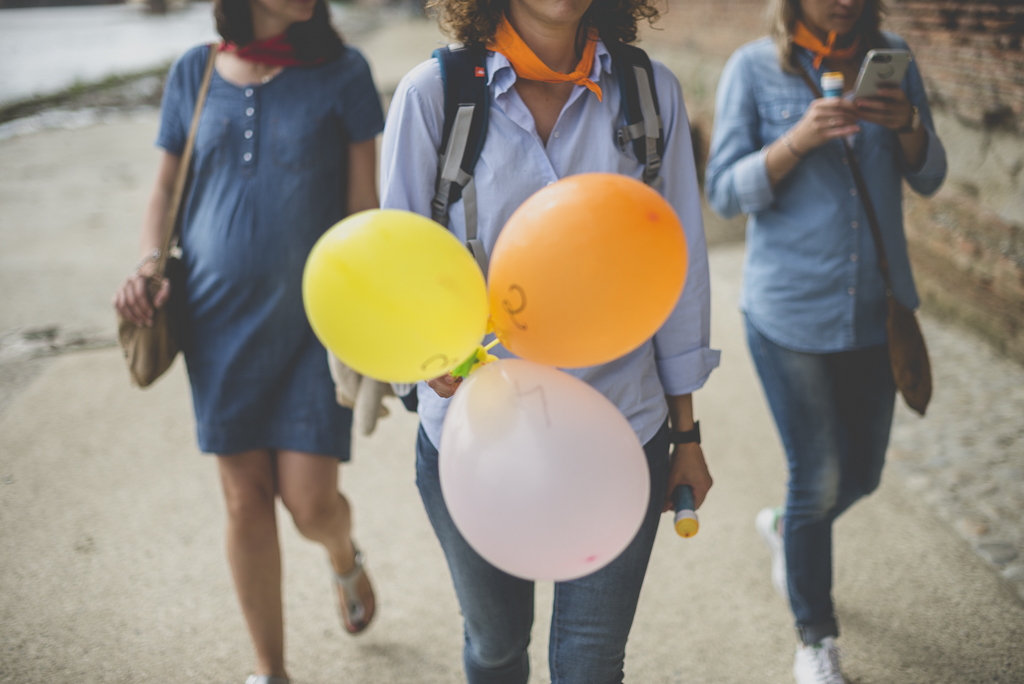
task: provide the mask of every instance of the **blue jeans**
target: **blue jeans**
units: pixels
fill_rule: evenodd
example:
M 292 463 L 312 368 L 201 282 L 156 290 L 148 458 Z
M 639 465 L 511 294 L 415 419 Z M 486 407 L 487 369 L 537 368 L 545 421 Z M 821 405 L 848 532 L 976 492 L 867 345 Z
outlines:
M 661 514 L 669 470 L 668 428 L 666 424 L 644 448 L 650 469 L 651 497 L 647 513 L 636 537 L 619 557 L 593 574 L 576 580 L 555 583 L 549 650 L 551 684 L 616 684 L 622 682 L 625 648 Z M 468 684 L 526 684 L 529 677 L 528 647 L 534 614 L 534 582 L 511 576 L 491 565 L 472 549 L 454 525 L 441 494 L 438 471 L 438 452 L 421 427 L 417 441 L 417 485 L 429 518 L 445 554 L 462 611 L 465 631 L 464 664 Z
M 755 329 L 747 319 L 748 343 L 786 452 L 790 475 L 783 527 L 783 535 L 790 602 L 802 641 L 808 645 L 839 634 L 831 594 L 832 578 L 832 525 L 835 519 L 860 498 L 874 491 L 880 482 L 893 414 L 896 390 L 886 346 L 826 354 L 796 352 L 774 344 Z

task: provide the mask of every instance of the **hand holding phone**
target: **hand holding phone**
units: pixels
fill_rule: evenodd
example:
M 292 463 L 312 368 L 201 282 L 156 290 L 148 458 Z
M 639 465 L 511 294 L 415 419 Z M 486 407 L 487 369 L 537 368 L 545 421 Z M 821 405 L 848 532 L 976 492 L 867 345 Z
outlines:
M 865 57 L 855 85 L 853 99 L 884 97 L 879 91 L 880 87 L 899 87 L 913 58 L 908 50 L 902 49 L 878 49 L 869 51 Z

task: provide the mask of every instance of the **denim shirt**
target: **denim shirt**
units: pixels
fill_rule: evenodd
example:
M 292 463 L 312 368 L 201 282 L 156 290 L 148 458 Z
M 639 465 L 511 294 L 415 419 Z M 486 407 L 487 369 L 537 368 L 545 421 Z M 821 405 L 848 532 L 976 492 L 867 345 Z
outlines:
M 722 216 L 749 213 L 741 307 L 755 328 L 773 342 L 798 352 L 827 353 L 885 344 L 887 305 L 871 231 L 840 140 L 835 140 L 813 150 L 772 190 L 761 150 L 796 125 L 814 98 L 802 77 L 781 70 L 773 41 L 765 38 L 741 47 L 732 55 L 722 74 L 717 93 L 715 125 L 706 176 L 706 191 L 709 205 Z M 911 103 L 917 107 L 928 138 L 924 161 L 918 170 L 909 170 L 895 132 L 862 120 L 852 146 L 879 221 L 896 299 L 912 309 L 919 305 L 908 258 L 902 211 L 903 179 L 915 191 L 926 196 L 935 192 L 944 180 L 947 168 L 944 148 L 936 134 L 920 73 L 913 61 L 901 85 Z M 798 47 L 794 50 L 801 65 L 817 84 L 825 68 L 814 69 L 810 52 Z M 883 37 L 892 48 L 908 48 L 904 40 L 888 32 Z
M 698 186 L 687 116 L 679 83 L 669 70 L 655 61 L 653 68 L 665 139 L 661 191 L 680 217 L 688 244 L 689 266 L 684 290 L 672 314 L 655 336 L 627 355 L 603 365 L 565 371 L 591 384 L 621 410 L 643 444 L 654 436 L 668 414 L 665 396 L 687 394 L 701 387 L 719 362 L 719 352 L 710 348 L 710 284 Z M 590 78 L 603 89 L 603 102 L 583 86 L 575 86 L 546 144 L 539 137 L 531 114 L 515 89 L 516 74 L 505 56 L 489 51 L 485 62 L 490 106 L 487 136 L 474 172 L 478 203 L 478 235 L 489 255 L 506 221 L 519 205 L 539 189 L 571 174 L 602 171 L 642 178 L 643 166 L 628 148 L 622 152 L 615 143 L 614 129 L 622 124 L 620 93 L 607 48 L 599 42 Z M 409 210 L 430 217 L 442 130 L 444 93 L 439 64 L 431 58 L 402 78 L 390 107 L 382 141 L 381 162 L 381 207 Z M 448 402 L 422 383 L 419 389 L 421 424 L 433 444 L 438 447 Z M 465 241 L 465 217 L 461 199 L 451 206 L 450 229 L 459 239 Z M 511 356 L 500 345 L 493 352 L 500 357 Z

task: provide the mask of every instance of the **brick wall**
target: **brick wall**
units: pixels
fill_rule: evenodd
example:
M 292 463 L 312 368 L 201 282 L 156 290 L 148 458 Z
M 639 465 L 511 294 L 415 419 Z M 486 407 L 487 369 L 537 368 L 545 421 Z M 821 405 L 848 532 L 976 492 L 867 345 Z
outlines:
M 889 27 L 908 40 L 924 70 L 932 98 L 969 122 L 992 127 L 1000 126 L 1024 132 L 1024 3 L 1020 0 L 959 1 L 947 0 L 890 0 Z
M 682 45 L 699 51 L 709 57 L 725 60 L 741 45 L 765 34 L 764 12 L 766 5 L 766 0 L 667 0 L 661 17 L 655 25 L 656 30 L 647 34 L 653 39 L 658 40 L 658 34 Z
M 983 334 L 1001 351 L 1024 362 L 1024 176 L 1024 0 L 955 1 L 951 0 L 890 0 L 886 27 L 902 35 L 911 45 L 927 85 L 940 135 L 946 144 L 950 168 L 946 186 L 933 200 L 923 201 L 907 195 L 907 231 L 915 274 L 926 310 L 958 320 Z

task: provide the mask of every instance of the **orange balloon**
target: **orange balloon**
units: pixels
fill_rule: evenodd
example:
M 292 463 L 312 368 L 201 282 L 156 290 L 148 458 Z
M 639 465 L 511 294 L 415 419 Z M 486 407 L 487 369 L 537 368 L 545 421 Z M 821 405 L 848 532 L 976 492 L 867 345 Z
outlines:
M 584 367 L 610 362 L 639 347 L 661 327 L 676 305 L 685 282 L 687 267 L 687 245 L 683 228 L 671 205 L 656 191 L 637 180 L 617 174 L 594 173 L 570 176 L 538 191 L 517 209 L 505 226 L 493 250 L 488 270 L 490 310 L 497 337 L 510 352 L 534 362 L 565 368 Z

